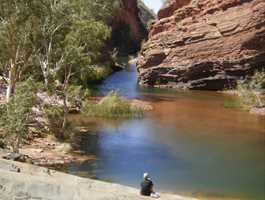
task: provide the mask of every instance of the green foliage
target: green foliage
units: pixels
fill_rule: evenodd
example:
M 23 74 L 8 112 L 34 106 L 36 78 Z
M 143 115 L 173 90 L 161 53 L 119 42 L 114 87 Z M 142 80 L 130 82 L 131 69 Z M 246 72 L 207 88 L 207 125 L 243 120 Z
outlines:
M 17 145 L 13 150 L 17 151 L 19 145 L 26 136 L 28 132 L 28 123 L 30 118 L 33 101 L 29 98 L 34 95 L 26 80 L 23 91 L 22 86 L 18 86 L 16 82 L 22 82 L 32 76 L 37 83 L 43 82 L 37 85 L 39 89 L 48 91 L 51 95 L 56 94 L 61 96 L 63 101 L 63 107 L 51 107 L 47 106 L 44 108 L 46 116 L 51 124 L 51 129 L 57 129 L 52 132 L 61 134 L 65 128 L 69 111 L 69 105 L 80 106 L 82 101 L 92 93 L 88 90 L 84 90 L 90 82 L 101 80 L 107 76 L 110 72 L 109 68 L 100 67 L 105 53 L 106 41 L 111 37 L 111 29 L 108 25 L 115 12 L 122 7 L 122 0 L 50 0 L 0 0 L 0 71 L 6 79 L 9 79 L 8 84 L 7 96 L 11 97 L 10 101 L 1 111 L 1 119 L 6 135 L 10 136 Z
M 6 105 L 4 104 L 0 104 L 0 116 L 2 116 L 6 115 Z
M 58 74 L 61 80 L 66 80 L 66 74 L 71 75 L 70 79 L 70 83 L 78 81 L 81 84 L 86 84 L 83 80 L 89 81 L 92 72 L 96 71 L 94 63 L 97 61 L 98 56 L 100 56 L 100 50 L 104 47 L 105 41 L 109 38 L 110 34 L 110 29 L 105 25 L 101 22 L 90 20 L 83 20 L 78 22 L 78 21 L 74 23 L 72 29 L 66 36 L 64 42 L 65 55 Z
M 265 72 L 263 71 L 261 72 L 257 72 L 251 77 L 250 77 L 243 81 L 239 81 L 238 83 L 237 90 L 239 93 L 242 104 L 247 108 L 256 107 L 261 107 L 265 106 L 265 100 L 262 96 L 261 93 L 263 89 L 264 91 L 265 85 Z
M 95 65 L 90 68 L 86 68 L 82 69 L 81 76 L 82 85 L 89 85 L 91 82 L 91 84 L 98 83 L 104 80 L 108 76 L 112 73 L 112 69 L 109 67 L 100 67 Z
M 100 61 L 102 54 L 102 49 L 105 45 L 106 41 L 111 35 L 111 30 L 107 23 L 113 15 L 121 6 L 121 0 L 61 0 L 57 1 L 49 0 L 18 0 L 0 0 L 0 70 L 7 76 L 12 69 L 11 77 L 12 81 L 12 94 L 14 91 L 16 81 L 26 80 L 28 76 L 33 76 L 36 80 L 45 82 L 46 88 L 48 89 L 49 84 L 54 84 L 58 79 L 62 84 L 66 78 L 66 74 L 71 74 L 69 83 L 87 84 L 83 80 L 89 80 L 91 72 L 96 64 Z
M 18 78 L 20 72 L 26 70 L 31 64 L 33 54 L 36 52 L 35 44 L 35 40 L 37 36 L 36 30 L 39 23 L 38 18 L 41 12 L 40 3 L 36 0 L 27 0 L 23 1 L 9 0 L 0 0 L 0 61 L 0 65 L 5 71 L 9 70 L 13 65 L 14 69 L 14 74 L 15 78 Z
M 104 20 L 102 21 L 108 22 L 115 16 L 114 14 L 118 12 L 121 8 L 123 5 L 122 0 L 93 0 L 89 2 L 90 9 L 92 12 L 91 14 L 97 19 Z
M 35 103 L 35 95 L 36 89 L 34 86 L 34 82 L 29 78 L 27 81 L 19 83 L 17 86 L 17 93 L 13 96 L 8 104 L 1 107 L 0 112 L 1 112 L 0 119 L 0 125 L 3 129 L 5 139 L 12 148 L 14 152 L 18 152 L 20 146 L 24 139 L 26 139 L 28 135 L 28 131 L 31 120 L 32 114 L 32 107 Z
M 68 100 L 69 102 L 73 104 L 74 104 L 78 101 L 81 101 L 82 95 L 82 88 L 81 86 L 77 86 L 71 85 L 67 88 Z
M 81 86 L 71 85 L 67 88 L 67 93 L 66 91 L 67 96 L 67 100 L 70 105 L 76 107 L 81 107 L 81 105 L 84 99 L 88 99 L 86 98 L 91 97 L 91 91 L 88 89 L 82 89 L 82 87 Z
M 57 138 L 61 139 L 63 138 L 65 139 L 66 134 L 62 133 L 66 130 L 63 130 L 64 119 L 65 115 L 65 109 L 64 105 L 60 106 L 48 105 L 44 105 L 43 109 L 45 116 L 48 121 L 50 132 L 54 134 Z M 82 102 L 87 98 L 91 96 L 91 91 L 88 89 L 84 89 L 83 90 L 81 86 L 70 85 L 67 89 L 66 93 L 64 94 L 67 94 L 67 108 L 70 107 L 81 107 Z M 67 123 L 66 126 L 69 127 L 69 123 Z
M 55 134 L 56 137 L 60 136 L 62 130 L 61 129 L 63 123 L 63 119 L 64 111 L 62 107 L 57 106 L 53 106 L 45 105 L 43 109 L 44 109 L 44 111 L 45 115 L 48 120 L 49 124 L 49 128 L 52 133 Z
M 83 101 L 92 96 L 92 90 L 88 89 L 84 89 L 82 95 L 82 99 Z
M 246 81 L 247 85 L 246 85 L 249 89 L 253 89 L 254 90 L 259 91 L 263 89 L 265 89 L 265 71 L 261 71 L 259 72 L 255 72 L 253 76 L 251 77 L 250 78 L 250 79 Z
M 110 92 L 108 96 L 104 97 L 100 102 L 96 104 L 88 101 L 85 102 L 82 108 L 82 113 L 88 116 L 95 117 L 105 117 L 109 118 L 116 117 L 134 117 L 139 118 L 137 117 L 142 117 L 144 113 L 144 111 L 140 109 L 132 107 L 129 102 L 125 100 L 120 96 L 118 92 Z

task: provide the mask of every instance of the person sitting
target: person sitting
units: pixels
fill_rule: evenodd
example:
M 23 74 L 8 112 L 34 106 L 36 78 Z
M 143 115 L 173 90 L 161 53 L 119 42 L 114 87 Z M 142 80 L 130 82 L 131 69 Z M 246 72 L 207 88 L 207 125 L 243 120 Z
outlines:
M 153 187 L 154 189 L 154 185 L 148 173 L 144 173 L 143 176 L 143 180 L 141 184 L 141 189 L 140 194 L 144 196 L 150 196 L 156 198 L 160 197 L 159 196 L 156 192 L 155 194 Z

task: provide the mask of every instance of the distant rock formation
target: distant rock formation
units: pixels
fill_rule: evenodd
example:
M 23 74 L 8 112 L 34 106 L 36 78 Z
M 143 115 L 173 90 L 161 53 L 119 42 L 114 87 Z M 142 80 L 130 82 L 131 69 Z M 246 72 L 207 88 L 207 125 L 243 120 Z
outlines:
M 225 88 L 234 86 L 237 80 L 251 73 L 255 70 L 265 68 L 265 0 L 169 0 L 165 7 L 158 12 L 158 19 L 149 32 L 149 40 L 142 47 L 138 62 L 139 80 L 140 84 L 146 86 L 197 89 L 214 90 L 220 90 Z
M 117 47 L 120 53 L 126 54 L 135 53 L 140 50 L 140 46 L 143 39 L 146 39 L 148 35 L 147 26 L 148 22 L 155 19 L 155 14 L 149 9 L 145 5 L 141 0 L 123 0 L 122 3 L 121 8 L 114 19 L 112 23 L 112 46 Z

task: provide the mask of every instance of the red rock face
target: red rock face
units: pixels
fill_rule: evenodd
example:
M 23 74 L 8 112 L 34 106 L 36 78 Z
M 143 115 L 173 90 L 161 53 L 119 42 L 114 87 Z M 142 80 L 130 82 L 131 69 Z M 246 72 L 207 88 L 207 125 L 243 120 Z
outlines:
M 256 70 L 265 68 L 265 0 L 172 0 L 166 7 L 159 12 L 159 19 L 152 27 L 149 34 L 149 39 L 143 46 L 138 61 L 139 83 L 144 86 L 165 87 L 197 89 L 219 90 L 228 87 L 233 86 L 238 79 Z
M 172 16 L 176 10 L 184 6 L 185 5 L 189 4 L 192 1 L 190 0 L 170 0 L 158 13 L 158 19 L 160 19 Z
M 118 18 L 118 22 L 122 23 L 123 24 L 129 24 L 131 28 L 132 33 L 132 37 L 136 40 L 135 41 L 140 43 L 140 42 L 142 38 L 142 32 L 145 31 L 143 26 L 139 18 L 139 12 L 137 2 L 137 0 L 123 0 L 123 3 L 124 7 L 119 14 L 117 18 Z
M 138 5 L 138 0 L 122 0 L 122 7 L 116 15 L 116 16 L 113 21 L 112 26 L 113 34 L 113 38 L 112 40 L 114 44 L 112 45 L 119 47 L 121 52 L 128 53 L 136 53 L 140 48 L 141 41 L 146 38 L 148 33 L 146 29 L 141 21 L 140 16 L 141 11 Z

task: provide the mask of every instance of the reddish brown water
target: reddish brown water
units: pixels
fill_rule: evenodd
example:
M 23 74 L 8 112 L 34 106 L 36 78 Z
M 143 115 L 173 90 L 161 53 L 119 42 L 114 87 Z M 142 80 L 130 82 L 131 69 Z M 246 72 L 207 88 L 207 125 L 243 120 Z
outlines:
M 151 114 L 154 118 L 159 119 L 160 123 L 169 124 L 175 124 L 180 129 L 189 131 L 191 125 L 198 131 L 203 131 L 207 130 L 206 133 L 225 132 L 233 133 L 237 134 L 240 129 L 242 133 L 249 133 L 247 134 L 256 133 L 265 134 L 265 119 L 264 117 L 252 115 L 245 111 L 238 109 L 229 109 L 224 107 L 224 102 L 235 99 L 230 96 L 222 94 L 210 92 L 191 92 L 187 94 L 182 93 L 176 94 L 158 94 L 160 95 L 147 94 L 147 99 L 161 99 L 156 102 L 153 102 L 154 110 Z
M 224 107 L 224 102 L 234 98 L 225 95 L 211 92 L 189 92 L 183 93 L 171 91 L 145 91 L 137 89 L 135 73 L 132 69 L 115 74 L 103 84 L 101 91 L 105 92 L 111 89 L 120 89 L 122 93 L 129 97 L 136 97 L 150 101 L 155 108 L 143 119 L 117 120 L 89 119 L 84 117 L 76 117 L 72 119 L 73 123 L 91 126 L 92 132 L 96 133 L 92 138 L 89 134 L 83 135 L 81 149 L 89 153 L 96 154 L 99 160 L 92 162 L 71 165 L 68 170 L 72 173 L 92 174 L 97 178 L 138 187 L 141 179 L 141 174 L 146 171 L 150 172 L 159 191 L 166 191 L 180 193 L 212 199 L 216 197 L 221 198 L 233 198 L 251 200 L 265 200 L 265 118 L 249 114 L 238 109 L 228 109 Z

